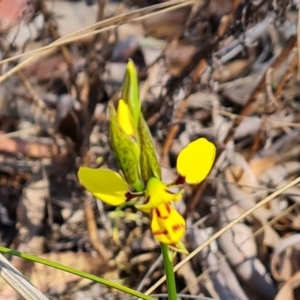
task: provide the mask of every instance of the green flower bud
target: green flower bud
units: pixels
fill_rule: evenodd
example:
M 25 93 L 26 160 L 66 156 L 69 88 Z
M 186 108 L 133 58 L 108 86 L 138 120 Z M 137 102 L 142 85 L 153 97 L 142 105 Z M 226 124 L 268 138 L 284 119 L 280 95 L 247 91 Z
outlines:
M 142 114 L 140 116 L 138 127 L 138 131 L 140 143 L 140 150 L 142 154 L 140 158 L 141 170 L 142 177 L 145 183 L 152 177 L 155 177 L 161 180 L 161 169 L 157 159 L 157 156 L 153 140 L 147 124 Z
M 137 72 L 133 61 L 130 59 L 128 63 L 127 63 L 125 76 L 122 88 L 122 92 L 121 97 L 129 106 L 132 115 L 133 121 L 135 128 L 139 127 L 138 126 L 139 118 L 141 111 L 141 106 L 139 96 L 139 87 L 138 83 Z
M 140 150 L 137 138 L 133 135 L 126 134 L 126 130 L 131 129 L 130 125 L 126 124 L 126 126 L 122 127 L 118 120 L 120 120 L 120 115 L 124 112 L 126 117 L 126 110 L 118 112 L 118 116 L 112 103 L 109 107 L 110 113 L 110 131 L 111 145 L 120 169 L 121 169 L 126 180 L 128 184 L 132 187 L 137 191 L 141 191 L 145 189 L 141 179 L 140 166 Z

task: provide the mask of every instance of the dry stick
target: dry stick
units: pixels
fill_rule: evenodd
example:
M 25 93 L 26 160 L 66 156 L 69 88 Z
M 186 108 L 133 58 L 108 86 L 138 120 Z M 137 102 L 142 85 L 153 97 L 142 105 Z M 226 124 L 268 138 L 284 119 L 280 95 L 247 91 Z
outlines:
M 267 70 L 266 70 L 260 80 L 258 84 L 251 94 L 247 102 L 241 112 L 239 116 L 234 120 L 232 125 L 223 142 L 224 147 L 232 139 L 236 129 L 242 121 L 244 117 L 248 116 L 251 112 L 254 104 L 259 94 L 263 89 L 265 85 L 265 77 Z M 274 61 L 270 67 L 276 70 L 282 63 L 296 44 L 297 40 L 296 36 L 292 36 L 289 40 L 286 46 Z M 201 197 L 202 194 L 207 185 L 207 181 L 205 181 L 199 184 L 194 193 L 192 200 L 188 206 L 187 213 L 194 210 L 195 207 Z M 215 162 L 218 158 L 222 152 L 218 152 Z M 212 172 L 217 172 L 213 170 Z
M 103 259 L 104 262 L 108 262 L 109 256 L 108 252 L 100 241 L 98 231 L 94 214 L 93 210 L 90 208 L 92 207 L 91 202 L 91 197 L 85 193 L 84 202 L 84 210 L 86 222 L 90 240 L 93 246 L 97 252 L 99 256 Z
M 180 127 L 178 124 L 176 124 L 172 126 L 164 144 L 162 152 L 161 161 L 160 161 L 162 166 L 166 166 L 168 161 L 168 156 L 174 139 Z M 189 96 L 190 96 L 192 92 L 192 88 L 190 88 L 186 93 L 184 98 L 181 103 L 179 109 L 177 113 L 177 120 L 181 120 L 183 118 L 187 103 L 187 100 Z M 189 27 L 199 8 L 203 3 L 203 0 L 199 0 L 194 3 L 194 4 L 187 20 L 185 23 L 185 28 Z M 193 74 L 192 78 L 193 82 L 193 86 L 199 79 L 199 75 L 206 65 L 206 61 L 203 59 L 201 59 L 194 71 Z
M 61 45 L 60 48 L 62 54 L 67 66 L 69 73 L 71 83 L 76 91 L 76 95 L 78 100 L 80 99 L 80 93 L 78 87 L 76 83 L 76 75 L 73 66 L 73 64 L 70 53 L 65 45 Z M 48 28 L 48 30 L 53 39 L 56 40 L 60 39 L 57 29 L 54 25 L 52 18 L 52 16 L 48 10 L 44 2 L 44 0 L 40 0 L 39 2 L 41 13 L 42 11 L 43 16 Z
M 241 2 L 241 0 L 233 0 L 232 7 L 232 8 L 229 14 L 223 16 L 220 24 L 218 30 L 218 36 L 220 37 L 224 36 L 224 35 L 228 29 L 230 25 L 231 25 L 234 18 L 235 13 Z
M 259 130 L 255 136 L 255 137 L 250 150 L 246 156 L 245 160 L 248 162 L 250 161 L 257 151 L 259 147 L 260 143 L 261 139 L 262 141 L 263 133 L 265 132 L 265 128 L 268 121 L 269 121 L 269 117 L 265 117 L 259 129 Z M 238 182 L 240 181 L 243 175 L 244 171 L 244 169 L 241 169 L 237 175 L 232 174 L 235 178 L 235 181 Z
M 298 48 L 297 46 L 298 50 L 298 57 L 297 55 L 298 61 L 298 74 L 297 79 L 299 82 L 300 78 L 300 37 L 299 39 L 300 35 L 300 6 L 298 6 Z
M 97 19 L 97 23 L 104 19 L 104 9 L 106 4 L 106 0 L 98 0 L 98 6 Z
M 45 115 L 50 122 L 52 118 L 52 117 L 47 107 L 44 102 L 37 94 L 29 81 L 21 70 L 17 71 L 17 74 L 25 88 L 26 88 L 28 92 L 31 97 L 32 103 L 39 107 Z
M 31 84 L 21 70 L 20 70 L 16 72 L 18 73 L 17 74 L 22 83 L 28 92 L 30 96 L 30 98 L 29 98 L 35 105 L 41 109 L 48 119 L 50 121 L 51 121 L 51 117 L 44 102 L 37 94 Z M 10 50 L 8 45 L 3 42 L 2 41 L 1 45 L 5 50 L 6 56 L 10 54 Z
M 121 21 L 116 25 L 111 25 L 94 31 L 79 35 L 75 33 L 69 37 L 61 38 L 47 46 L 38 49 L 31 52 L 30 53 L 37 53 L 30 57 L 8 71 L 0 77 L 0 83 L 16 72 L 16 71 L 21 69 L 31 62 L 32 62 L 45 56 L 55 52 L 57 47 L 63 45 L 73 42 L 80 39 L 101 33 L 107 31 L 114 29 L 118 26 L 127 22 L 127 18 L 123 14 L 123 19 L 120 18 Z M 183 3 L 166 8 L 159 11 L 131 19 L 130 21 L 138 21 L 169 11 L 190 5 L 195 0 L 190 0 Z M 24 55 L 17 55 L 9 60 L 13 60 L 17 57 L 20 57 Z M 159 5 L 153 5 L 151 11 Z M 0 60 L 0 65 L 4 62 Z M 5 62 L 9 61 L 7 58 Z M 29 54 L 29 52 L 25 53 Z
M 235 120 L 223 142 L 226 145 L 232 138 L 234 134 L 235 130 L 240 124 L 243 116 L 247 116 L 251 113 L 253 104 L 254 104 L 258 96 L 261 92 L 265 86 L 265 77 L 267 70 L 266 70 L 264 75 L 259 82 L 256 88 L 252 93 L 249 98 L 249 99 L 244 107 L 241 112 L 239 117 Z M 275 70 L 279 67 L 286 58 L 290 52 L 294 47 L 296 43 L 296 36 L 292 36 L 289 40 L 286 46 L 274 61 L 270 67 L 274 69 Z
M 85 219 L 89 236 L 90 241 L 92 245 L 99 255 L 104 261 L 108 261 L 109 257 L 109 254 L 102 243 L 101 243 L 96 222 L 96 220 L 93 209 L 91 200 L 89 196 L 85 192 L 84 203 L 84 207 Z M 103 18 L 104 14 L 105 0 L 98 0 L 98 4 L 99 8 L 98 7 L 97 22 L 99 22 Z M 86 155 L 89 153 L 87 148 L 83 152 L 82 162 L 86 161 Z M 85 104 L 82 108 L 86 111 L 84 113 L 87 118 L 88 115 L 87 110 Z M 92 47 L 96 41 L 97 37 L 96 35 L 91 43 Z M 88 134 L 90 136 L 91 129 L 89 125 Z M 91 124 L 91 121 L 87 121 L 87 124 Z M 86 104 L 83 98 L 82 101 Z M 88 74 L 85 75 L 88 77 Z M 89 87 L 89 82 L 88 85 Z
M 217 232 L 205 242 L 188 255 L 179 263 L 174 267 L 174 271 L 176 271 L 195 256 L 211 243 L 218 238 L 224 233 L 251 214 L 257 209 L 262 207 L 288 189 L 294 186 L 300 182 L 300 176 L 294 180 L 276 191 L 264 199 L 248 210 L 243 213 L 220 230 Z M 161 284 L 167 279 L 164 275 L 160 280 L 159 280 L 149 289 L 145 293 L 145 295 L 149 295 Z
M 281 121 L 283 122 L 277 121 L 270 121 L 270 123 L 272 126 L 272 128 L 278 128 L 287 127 L 300 128 L 300 124 L 299 123 L 291 122 L 287 122 Z M 222 115 L 230 118 L 233 119 L 240 117 L 238 114 L 236 114 L 222 110 L 219 110 L 218 108 L 217 112 Z M 256 118 L 248 116 L 243 116 L 242 119 L 249 119 L 254 121 L 255 122 L 259 122 L 260 120 Z
M 292 60 L 287 70 L 282 77 L 279 83 L 275 93 L 275 99 L 278 101 L 283 89 L 287 82 L 291 73 L 293 73 L 296 68 L 298 65 L 298 60 L 299 62 L 298 55 L 295 55 L 295 56 Z M 298 77 L 297 80 L 299 80 Z
M 276 92 L 277 96 L 274 95 L 272 91 L 271 81 L 271 77 L 273 73 L 273 68 L 269 68 L 266 73 L 266 90 L 268 95 L 274 106 L 274 107 L 278 107 L 278 104 L 279 96 L 289 76 L 290 72 L 297 66 L 297 62 L 298 58 L 299 57 L 295 56 L 295 59 L 293 59 L 289 66 L 288 70 L 281 79 L 279 85 L 279 86 Z M 263 121 L 257 134 L 256 135 L 251 147 L 250 151 L 246 157 L 246 161 L 249 162 L 256 152 L 259 146 L 259 142 L 261 141 L 263 133 L 265 129 L 266 124 L 269 119 L 267 116 Z M 239 182 L 243 174 L 244 170 L 242 168 L 236 177 L 235 175 L 236 182 Z
M 278 108 L 278 102 L 275 96 L 274 95 L 272 88 L 272 80 L 273 70 L 274 69 L 270 68 L 267 70 L 266 77 L 266 93 L 268 97 L 271 101 L 274 106 L 274 108 Z
M 185 21 L 185 25 L 184 27 L 186 28 L 190 26 L 192 21 L 196 15 L 198 11 L 198 10 L 203 3 L 205 1 L 201 0 L 196 0 L 192 8 L 188 18 L 187 19 L 186 23 Z
M 162 152 L 161 163 L 163 166 L 167 166 L 168 157 L 172 143 L 180 127 L 177 123 L 171 127 L 171 128 L 164 144 Z M 184 98 L 181 103 L 177 114 L 177 120 L 181 120 L 183 118 L 185 111 L 188 97 L 191 95 L 192 91 L 191 87 L 186 93 Z M 193 79 L 193 83 L 195 83 L 199 79 L 199 75 L 206 65 L 206 61 L 203 59 L 201 59 L 194 73 Z
M 95 24 L 91 25 L 79 30 L 60 38 L 56 41 L 46 46 L 17 55 L 14 56 L 1 61 L 0 60 L 0 65 L 4 64 L 22 57 L 39 53 L 48 50 L 53 49 L 59 46 L 67 44 L 79 39 L 93 35 L 116 28 L 118 26 L 126 23 L 140 20 L 144 19 L 163 13 L 180 8 L 191 5 L 195 0 L 187 0 L 176 1 L 174 0 L 135 10 L 135 11 L 127 13 L 101 21 Z M 152 12 L 156 10 L 159 11 Z

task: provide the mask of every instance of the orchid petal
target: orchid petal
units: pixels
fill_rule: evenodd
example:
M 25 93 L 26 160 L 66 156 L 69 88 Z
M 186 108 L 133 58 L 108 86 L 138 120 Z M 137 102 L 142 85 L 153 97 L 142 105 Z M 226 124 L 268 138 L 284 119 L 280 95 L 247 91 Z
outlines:
M 163 204 L 152 210 L 151 231 L 152 229 L 153 234 L 158 241 L 165 244 L 169 245 L 176 246 L 184 234 L 186 229 L 185 220 L 171 204 Z
M 159 206 L 164 203 L 167 203 L 179 201 L 182 198 L 183 190 L 177 193 L 174 193 L 168 190 L 168 187 L 158 179 L 154 177 L 152 177 L 148 182 L 146 187 L 145 194 L 145 195 L 147 202 L 144 204 L 135 205 L 136 208 L 146 213 L 150 213 L 151 209 L 155 208 Z
M 209 173 L 213 165 L 215 159 L 216 151 L 216 146 L 205 138 L 201 138 L 191 143 L 180 152 L 177 159 L 177 170 L 180 175 L 185 178 L 185 181 L 189 184 L 195 184 L 199 183 L 205 179 Z
M 126 182 L 118 173 L 111 170 L 105 169 L 96 169 L 84 167 L 80 167 L 78 173 L 78 177 L 81 184 L 90 192 L 97 198 L 108 204 L 113 206 L 117 206 L 126 202 L 126 194 L 128 191 L 128 187 Z

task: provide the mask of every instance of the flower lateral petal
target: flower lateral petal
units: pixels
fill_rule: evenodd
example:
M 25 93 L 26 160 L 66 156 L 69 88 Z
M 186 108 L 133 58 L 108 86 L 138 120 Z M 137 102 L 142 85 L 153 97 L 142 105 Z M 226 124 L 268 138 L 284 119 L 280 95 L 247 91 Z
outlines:
M 97 198 L 106 203 L 113 206 L 117 206 L 125 203 L 127 199 L 126 195 L 128 191 L 128 187 L 126 182 L 118 173 L 111 170 L 105 169 L 97 169 L 84 167 L 80 167 L 78 173 L 78 177 L 81 184 L 91 193 Z
M 210 171 L 213 165 L 215 159 L 216 153 L 216 149 L 215 145 L 211 142 L 204 138 L 200 138 L 192 142 L 179 153 L 177 160 L 177 170 L 180 175 L 184 177 L 186 182 L 189 184 L 198 184 L 206 178 Z
M 158 179 L 154 177 L 153 177 L 148 181 L 145 192 L 146 202 L 145 204 L 141 204 L 135 205 L 136 208 L 146 213 L 150 213 L 151 210 L 165 203 L 175 202 L 179 201 L 182 197 L 184 190 L 179 191 L 178 193 L 174 193 L 168 190 L 168 187 Z
M 185 232 L 186 228 L 185 220 L 171 204 L 167 203 L 168 204 L 162 204 L 151 211 L 152 216 L 151 225 L 151 229 L 153 234 L 158 241 L 167 245 L 173 246 L 178 244 L 183 236 Z

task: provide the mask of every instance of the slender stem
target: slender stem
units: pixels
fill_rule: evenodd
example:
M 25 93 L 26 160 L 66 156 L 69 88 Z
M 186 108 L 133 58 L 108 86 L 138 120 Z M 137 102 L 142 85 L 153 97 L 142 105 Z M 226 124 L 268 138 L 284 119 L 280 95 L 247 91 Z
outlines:
M 88 273 L 69 267 L 49 260 L 41 258 L 36 256 L 21 252 L 4 247 L 0 246 L 0 253 L 5 253 L 25 259 L 30 261 L 39 263 L 67 272 L 77 275 L 105 285 L 109 287 L 114 288 L 128 294 L 147 300 L 154 300 L 154 298 L 143 294 L 134 290 L 116 283 Z M 174 298 L 169 298 L 172 299 Z
M 173 269 L 173 265 L 171 261 L 170 260 L 169 255 L 168 246 L 162 243 L 161 242 L 161 247 L 163 258 L 165 271 L 166 275 L 166 279 L 168 295 L 168 299 L 171 300 L 177 300 L 176 289 L 175 278 Z

